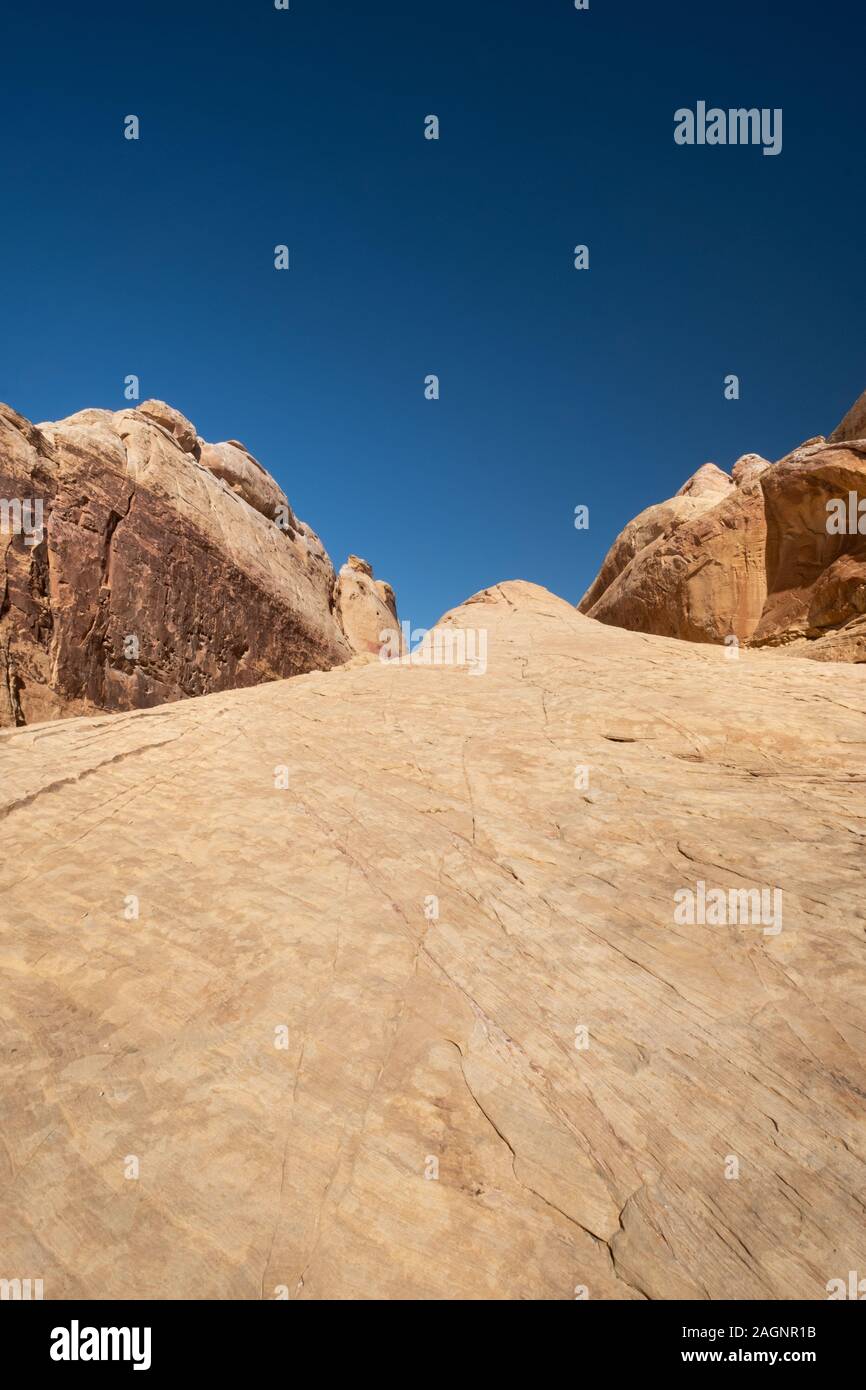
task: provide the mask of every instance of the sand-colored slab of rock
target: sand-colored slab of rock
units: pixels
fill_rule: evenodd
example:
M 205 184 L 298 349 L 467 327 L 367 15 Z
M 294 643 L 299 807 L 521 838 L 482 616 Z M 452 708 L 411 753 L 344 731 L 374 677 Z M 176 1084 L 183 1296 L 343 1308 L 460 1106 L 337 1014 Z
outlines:
M 824 1300 L 828 1281 L 866 1268 L 864 884 L 866 686 L 861 668 L 812 663 L 772 651 L 725 651 L 606 627 L 532 585 L 509 583 L 477 595 L 448 621 L 487 633 L 486 674 L 450 666 L 367 663 L 167 706 L 0 733 L 2 1043 L 0 1081 L 0 1276 L 43 1277 L 46 1298 L 543 1299 L 737 1298 Z M 674 894 L 701 881 L 727 889 L 780 888 L 784 926 L 676 924 Z

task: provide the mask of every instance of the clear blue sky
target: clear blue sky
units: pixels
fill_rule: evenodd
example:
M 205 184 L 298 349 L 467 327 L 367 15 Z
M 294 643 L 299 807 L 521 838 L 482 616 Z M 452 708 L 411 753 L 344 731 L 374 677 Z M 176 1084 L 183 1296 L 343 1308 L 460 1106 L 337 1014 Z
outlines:
M 576 602 L 616 532 L 637 510 L 671 493 L 708 458 L 727 468 L 746 450 L 777 457 L 811 434 L 830 430 L 866 384 L 863 284 L 866 120 L 863 97 L 864 6 L 851 0 L 654 0 L 594 0 L 583 14 L 568 0 L 297 0 L 283 13 L 268 0 L 174 0 L 81 4 L 47 2 L 3 12 L 0 162 L 5 207 L 0 222 L 0 396 L 34 420 L 58 418 L 90 404 L 122 409 L 124 376 L 185 412 L 207 439 L 240 438 L 280 480 L 297 512 L 318 530 L 337 566 L 353 550 L 396 586 L 402 616 L 421 626 L 483 586 L 513 576 L 535 580 Z M 704 100 L 719 106 L 783 107 L 785 148 L 777 159 L 750 148 L 678 148 L 673 142 L 674 110 Z M 274 244 L 290 245 L 292 270 L 273 270 Z M 574 244 L 590 245 L 591 271 L 573 270 Z M 723 378 L 740 374 L 741 400 L 724 401 Z M 439 143 L 422 138 L 425 115 L 441 117 Z M 123 116 L 140 116 L 141 140 L 123 139 Z M 441 376 L 441 400 L 424 401 L 426 374 Z M 573 530 L 576 504 L 590 506 L 590 532 Z

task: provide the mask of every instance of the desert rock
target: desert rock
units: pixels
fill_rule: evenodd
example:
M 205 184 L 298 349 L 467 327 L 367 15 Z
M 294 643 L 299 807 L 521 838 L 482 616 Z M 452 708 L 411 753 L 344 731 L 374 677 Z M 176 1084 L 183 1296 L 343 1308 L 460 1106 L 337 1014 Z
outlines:
M 538 1299 L 826 1299 L 828 1281 L 866 1268 L 863 986 L 866 689 L 857 668 L 823 666 L 771 651 L 726 652 L 594 623 L 540 588 L 514 582 L 479 593 L 447 621 L 488 633 L 489 668 L 480 679 L 456 667 L 370 662 L 161 707 L 0 733 L 4 995 L 0 1087 L 0 1262 L 3 1272 L 39 1273 L 47 1298 Z M 700 884 L 782 893 L 781 926 L 676 924 L 675 896 Z
M 866 391 L 858 399 L 844 418 L 830 436 L 830 443 L 836 443 L 857 440 L 866 440 Z
M 830 509 L 839 502 L 866 501 L 866 440 L 856 441 L 858 403 L 848 418 L 856 424 L 826 440 L 816 436 L 773 465 L 754 453 L 738 460 L 731 478 L 706 464 L 673 499 L 644 511 L 624 529 L 612 546 L 597 577 L 579 604 L 580 611 L 607 624 L 709 644 L 731 642 L 779 646 L 819 660 L 866 661 L 866 513 L 841 532 L 829 528 Z
M 318 536 L 295 516 L 283 491 L 239 441 L 208 445 L 184 416 L 163 402 L 147 401 L 132 410 L 84 410 L 62 421 L 35 426 L 7 406 L 0 406 L 0 497 L 8 508 L 39 504 L 44 515 L 41 533 L 26 535 L 10 510 L 0 530 L 0 724 L 22 724 L 95 710 L 122 711 L 331 667 L 350 658 L 355 650 L 335 611 L 336 572 Z M 371 577 L 373 621 L 379 617 L 380 596 Z M 363 603 L 358 600 L 355 626 L 363 627 Z
M 658 539 L 666 536 L 682 522 L 694 519 L 714 507 L 721 498 L 728 495 L 733 486 L 732 479 L 712 463 L 704 465 L 687 481 L 673 498 L 645 509 L 625 527 L 612 546 L 596 579 L 582 600 L 581 611 L 589 612 L 624 572 L 631 572 L 632 562 Z
M 335 588 L 336 612 L 342 628 L 355 653 L 381 653 L 387 643 L 393 652 L 405 649 L 400 634 L 395 594 L 390 585 L 374 578 L 372 568 L 366 561 L 352 555 L 340 569 Z

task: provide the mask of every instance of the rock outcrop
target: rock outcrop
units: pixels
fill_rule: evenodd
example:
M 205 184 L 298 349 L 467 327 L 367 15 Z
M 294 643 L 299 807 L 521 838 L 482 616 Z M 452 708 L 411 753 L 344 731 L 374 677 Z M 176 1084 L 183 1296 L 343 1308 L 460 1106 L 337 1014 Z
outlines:
M 617 538 L 607 555 L 598 576 L 581 602 L 581 611 L 589 612 L 633 561 L 657 540 L 670 534 L 680 523 L 698 518 L 731 492 L 734 481 L 713 463 L 706 463 L 690 478 L 673 498 L 645 509 L 627 525 Z
M 395 594 L 390 585 L 374 579 L 372 568 L 366 561 L 352 555 L 340 569 L 335 588 L 335 608 L 340 624 L 355 652 L 374 654 L 379 653 L 386 644 L 392 651 L 396 644 L 402 653 L 404 646 L 400 634 Z M 396 634 L 390 640 L 382 634 Z
M 866 417 L 863 397 L 828 440 L 817 436 L 775 464 L 753 454 L 739 459 L 730 478 L 713 465 L 704 465 L 674 499 L 643 511 L 616 539 L 595 581 L 579 603 L 579 611 L 608 624 L 698 642 L 723 643 L 735 637 L 741 644 L 778 646 L 821 660 L 866 661 Z M 833 524 L 834 510 L 845 507 L 845 527 Z
M 21 724 L 90 711 L 122 711 L 332 667 L 362 650 L 340 623 L 334 569 L 316 533 L 296 517 L 282 489 L 239 441 L 207 444 L 184 416 L 161 401 L 148 401 L 128 411 L 85 410 L 59 422 L 35 426 L 8 407 L 0 407 L 0 725 Z M 366 634 L 379 619 L 384 589 L 369 578 L 369 592 L 352 594 L 351 631 Z
M 512 583 L 478 594 L 445 624 L 486 633 L 487 671 L 374 661 L 148 710 L 1 733 L 0 947 L 5 969 L 0 1085 L 0 1273 L 42 1276 L 45 1298 L 404 1299 L 827 1299 L 827 1282 L 866 1269 L 863 825 L 866 821 L 866 696 L 861 673 L 770 651 L 725 652 L 606 627 L 532 585 Z M 730 894 L 781 893 L 775 917 L 683 924 L 673 904 L 701 886 Z
M 828 438 L 830 443 L 839 443 L 866 439 L 866 392 L 864 392 L 855 403 L 839 425 Z

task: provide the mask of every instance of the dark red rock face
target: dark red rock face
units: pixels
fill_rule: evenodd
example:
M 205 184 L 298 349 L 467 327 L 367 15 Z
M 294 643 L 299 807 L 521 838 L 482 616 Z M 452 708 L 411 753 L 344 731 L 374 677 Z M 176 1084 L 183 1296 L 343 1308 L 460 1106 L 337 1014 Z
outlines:
M 0 724 L 28 724 L 69 714 L 129 710 L 332 667 L 352 654 L 332 611 L 335 574 L 318 540 L 308 528 L 289 537 L 201 465 L 160 426 L 132 412 L 85 412 L 56 427 L 37 429 L 5 407 L 0 407 L 0 500 L 42 502 L 45 532 L 37 545 L 14 524 L 17 515 L 7 507 L 0 548 Z

